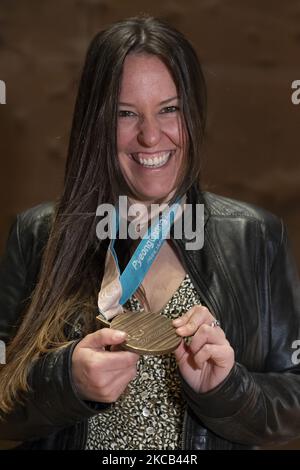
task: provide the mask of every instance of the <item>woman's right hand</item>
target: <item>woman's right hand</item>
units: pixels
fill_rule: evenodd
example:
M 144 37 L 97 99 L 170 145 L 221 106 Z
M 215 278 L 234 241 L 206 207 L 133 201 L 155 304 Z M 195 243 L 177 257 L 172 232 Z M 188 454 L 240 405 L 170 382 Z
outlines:
M 125 390 L 130 381 L 135 378 L 137 371 L 137 363 L 139 355 L 133 352 L 118 350 L 117 345 L 121 344 L 126 340 L 127 334 L 118 330 L 104 328 L 84 337 L 76 346 L 73 352 L 72 361 L 72 374 L 76 389 L 83 400 L 88 400 L 105 403 L 111 403 L 116 401 Z M 112 346 L 111 350 L 106 349 L 107 346 Z

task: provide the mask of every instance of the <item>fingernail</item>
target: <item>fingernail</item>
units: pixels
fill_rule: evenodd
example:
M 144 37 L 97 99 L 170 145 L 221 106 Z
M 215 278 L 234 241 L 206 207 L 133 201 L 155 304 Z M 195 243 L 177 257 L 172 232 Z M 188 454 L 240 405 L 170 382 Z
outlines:
M 178 318 L 172 321 L 174 322 L 172 323 L 176 324 L 180 324 L 182 321 L 182 319 L 180 318 Z

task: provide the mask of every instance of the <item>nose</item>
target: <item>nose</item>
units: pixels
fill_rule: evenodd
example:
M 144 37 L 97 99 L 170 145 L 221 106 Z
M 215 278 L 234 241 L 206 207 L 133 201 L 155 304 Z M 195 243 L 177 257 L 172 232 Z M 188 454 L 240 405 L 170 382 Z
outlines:
M 137 137 L 140 144 L 147 147 L 152 147 L 156 145 L 159 141 L 161 137 L 161 132 L 160 125 L 154 117 L 143 117 L 140 122 L 139 127 L 138 135 Z

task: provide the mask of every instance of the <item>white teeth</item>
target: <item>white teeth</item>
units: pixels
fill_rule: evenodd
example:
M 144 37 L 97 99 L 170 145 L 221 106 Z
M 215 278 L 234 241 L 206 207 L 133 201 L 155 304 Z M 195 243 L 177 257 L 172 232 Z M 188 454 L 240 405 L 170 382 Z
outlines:
M 162 152 L 158 154 L 154 155 L 156 157 L 144 158 L 138 154 L 134 154 L 136 160 L 143 166 L 150 168 L 157 168 L 162 166 L 166 164 L 166 163 L 169 159 L 172 153 L 172 151 L 168 151 L 170 152 Z

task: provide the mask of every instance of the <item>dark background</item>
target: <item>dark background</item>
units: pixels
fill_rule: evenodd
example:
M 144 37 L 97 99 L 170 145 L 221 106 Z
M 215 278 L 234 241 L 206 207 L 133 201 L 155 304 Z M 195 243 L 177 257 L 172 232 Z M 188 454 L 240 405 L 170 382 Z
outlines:
M 134 0 L 0 0 L 0 79 L 6 82 L 7 103 L 0 106 L 0 253 L 4 246 L 10 224 L 16 213 L 40 202 L 52 200 L 59 195 L 62 185 L 65 157 L 76 91 L 87 46 L 96 32 L 114 21 L 145 12 L 166 19 L 188 36 L 194 45 L 202 62 L 208 86 L 208 128 L 206 142 L 202 157 L 205 161 L 202 186 L 207 190 L 253 203 L 266 208 L 283 218 L 287 226 L 297 260 L 300 267 L 300 221 L 299 217 L 300 185 L 300 105 L 291 104 L 292 82 L 300 78 L 300 0 L 193 0 L 151 0 Z M 300 448 L 299 443 L 289 444 L 289 448 Z

